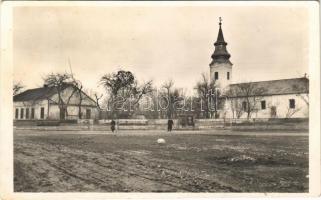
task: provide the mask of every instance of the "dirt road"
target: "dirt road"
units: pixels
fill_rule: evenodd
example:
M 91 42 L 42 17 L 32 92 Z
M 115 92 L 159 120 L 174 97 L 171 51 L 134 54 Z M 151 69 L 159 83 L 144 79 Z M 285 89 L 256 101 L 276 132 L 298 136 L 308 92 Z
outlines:
M 274 136 L 236 135 L 177 134 L 129 135 L 125 134 L 121 135 L 84 134 L 48 133 L 25 131 L 15 131 L 14 156 L 15 191 L 46 192 L 74 192 L 78 191 L 103 192 L 306 192 L 308 188 L 308 152 L 308 136 L 292 135 Z M 166 140 L 166 145 L 160 145 L 155 142 L 160 136 Z

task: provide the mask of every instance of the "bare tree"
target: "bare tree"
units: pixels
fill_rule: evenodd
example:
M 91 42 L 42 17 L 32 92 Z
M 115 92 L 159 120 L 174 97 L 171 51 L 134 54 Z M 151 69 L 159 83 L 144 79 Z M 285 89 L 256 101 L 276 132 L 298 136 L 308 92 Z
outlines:
M 94 95 L 97 108 L 100 110 L 101 108 L 100 104 L 100 100 L 103 96 L 103 94 L 100 94 L 100 95 L 96 93 Z
M 174 88 L 174 81 L 170 79 L 171 80 L 166 81 L 162 84 L 162 88 L 166 91 L 164 92 L 163 92 L 162 96 L 166 96 L 166 106 L 167 104 L 166 110 L 167 118 L 170 118 L 177 117 L 178 112 L 182 112 L 182 109 L 184 109 L 185 101 L 185 97 L 184 90 L 180 88 Z
M 247 119 L 250 119 L 253 112 L 256 112 L 257 108 L 257 103 L 259 102 L 266 90 L 265 88 L 259 87 L 254 83 L 250 82 L 246 83 L 244 83 L 232 85 L 232 89 L 236 91 L 234 91 L 237 97 L 244 100 L 245 103 L 242 102 L 242 106 L 243 110 L 247 113 Z
M 201 79 L 197 84 L 195 89 L 197 90 L 199 101 L 201 108 L 201 109 L 205 114 L 205 118 L 210 118 L 213 113 L 214 113 L 216 118 L 219 102 L 219 97 L 220 93 L 215 82 L 216 81 L 208 80 L 207 75 L 203 73 L 201 76 Z
M 64 98 L 63 95 L 63 91 L 68 87 L 73 86 L 73 80 L 71 75 L 67 73 L 55 73 L 57 74 L 51 73 L 44 77 L 44 83 L 49 87 L 51 87 L 55 89 L 57 93 L 58 97 L 58 101 L 56 102 L 58 105 L 60 113 L 60 119 L 65 119 L 65 115 L 68 115 L 68 112 L 67 107 L 69 103 L 71 98 L 77 90 L 75 87 L 72 87 L 73 89 L 70 95 L 67 96 L 67 98 Z M 53 101 L 55 100 L 50 99 Z
M 285 117 L 286 118 L 290 118 L 296 113 L 302 109 L 300 108 L 293 108 L 287 107 L 287 111 Z
M 73 88 L 74 86 L 77 92 L 78 102 L 77 104 L 78 108 L 78 115 L 79 119 L 82 119 L 82 103 L 84 99 L 83 87 L 82 83 L 78 80 L 77 80 L 73 77 L 72 76 L 73 80 Z
M 21 82 L 17 82 L 13 84 L 13 96 L 14 96 L 22 92 L 25 87 L 23 86 Z
M 142 99 L 144 95 L 150 94 L 153 90 L 152 84 L 152 80 L 150 80 L 146 82 L 139 86 L 137 82 L 135 83 L 135 87 L 133 88 L 132 99 L 131 105 L 132 105 L 137 108 L 138 106 L 139 108 L 139 103 L 141 99 Z
M 167 101 L 167 118 L 172 118 L 173 110 L 172 94 L 171 93 L 172 91 L 171 90 L 174 84 L 173 80 L 169 80 L 165 82 L 164 82 L 162 86 L 166 91 Z
M 301 85 L 292 85 L 292 88 L 296 91 L 301 91 L 297 93 L 296 96 L 298 96 L 304 101 L 307 106 L 309 106 L 309 80 L 306 74 L 304 76 L 305 79 L 302 79 L 307 81 L 305 82 Z
M 107 74 L 103 76 L 100 80 L 100 84 L 103 85 L 109 95 L 109 104 L 108 108 L 109 108 L 112 114 L 120 114 L 117 112 L 121 110 L 126 111 L 130 114 L 132 114 L 132 109 L 137 107 L 139 103 L 143 96 L 151 92 L 152 90 L 152 81 L 148 81 L 139 86 L 139 84 L 132 72 L 128 71 L 121 70 L 116 73 Z

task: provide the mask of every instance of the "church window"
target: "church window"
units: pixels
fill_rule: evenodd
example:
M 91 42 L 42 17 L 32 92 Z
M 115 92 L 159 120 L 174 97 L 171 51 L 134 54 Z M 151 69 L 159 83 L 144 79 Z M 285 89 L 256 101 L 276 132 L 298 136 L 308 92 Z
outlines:
M 213 79 L 218 80 L 219 76 L 218 78 L 218 72 L 215 72 L 215 78 Z
M 22 107 L 20 110 L 20 119 L 23 119 L 24 117 L 24 109 Z
M 15 113 L 15 119 L 18 119 L 19 114 L 19 110 L 20 109 L 16 108 Z
M 261 108 L 262 110 L 266 109 L 266 101 L 264 100 L 262 101 L 261 102 Z
M 230 78 L 230 72 L 227 72 L 227 80 L 231 79 Z
M 247 109 L 247 102 L 243 101 L 242 103 L 242 107 L 243 111 L 246 111 Z
M 289 99 L 289 108 L 294 109 L 295 107 L 295 99 Z

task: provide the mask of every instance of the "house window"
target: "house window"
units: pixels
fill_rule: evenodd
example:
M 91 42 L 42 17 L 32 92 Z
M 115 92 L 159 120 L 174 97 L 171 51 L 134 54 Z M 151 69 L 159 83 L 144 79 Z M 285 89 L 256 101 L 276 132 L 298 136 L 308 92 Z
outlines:
M 227 80 L 231 79 L 230 78 L 230 72 L 227 72 Z
M 44 107 L 41 107 L 40 118 L 43 119 L 44 119 Z
M 15 119 L 18 119 L 19 115 L 19 109 L 17 107 L 15 110 Z
M 295 107 L 295 99 L 289 99 L 289 108 L 294 109 Z
M 242 108 L 245 112 L 247 109 L 247 102 L 243 101 L 245 102 L 242 102 Z
M 20 119 L 23 119 L 24 117 L 24 109 L 22 107 L 20 110 Z
M 26 108 L 26 119 L 29 119 L 29 108 Z
M 35 109 L 33 108 L 31 108 L 31 119 L 34 119 L 34 115 Z
M 215 78 L 213 79 L 218 80 L 218 72 L 215 72 Z
M 262 110 L 266 109 L 266 101 L 264 100 L 265 101 L 261 101 L 261 108 Z

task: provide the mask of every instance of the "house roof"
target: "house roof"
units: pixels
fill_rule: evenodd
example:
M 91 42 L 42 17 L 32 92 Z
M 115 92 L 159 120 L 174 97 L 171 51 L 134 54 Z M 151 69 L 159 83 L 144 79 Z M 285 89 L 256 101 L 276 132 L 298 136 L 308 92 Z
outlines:
M 41 87 L 43 88 L 39 88 L 31 89 L 27 90 L 19 94 L 18 94 L 13 97 L 13 101 L 33 101 L 38 100 L 45 99 L 57 93 L 56 89 L 53 87 Z
M 263 92 L 259 95 L 262 96 L 277 95 L 292 94 L 296 94 L 309 93 L 309 80 L 305 77 L 301 78 L 285 79 L 277 80 L 265 81 L 255 82 L 251 82 L 249 83 L 254 85 L 253 86 L 253 87 L 259 89 L 264 89 L 260 91 Z M 248 83 L 236 83 L 238 84 L 233 84 L 229 85 L 230 89 L 236 89 L 243 85 L 248 84 L 250 84 Z M 239 97 L 243 95 L 241 95 L 237 95 L 233 97 Z
M 27 90 L 21 93 L 14 96 L 13 99 L 14 102 L 21 101 L 32 101 L 45 99 L 52 96 L 52 95 L 57 94 L 57 91 L 55 87 L 44 86 L 44 87 L 32 89 Z M 75 86 L 70 84 L 66 84 L 62 87 L 62 91 L 63 90 L 69 87 L 75 87 Z M 94 100 L 84 93 L 90 100 L 94 101 Z
M 44 86 L 44 87 L 32 89 L 27 90 L 21 93 L 14 96 L 13 99 L 14 102 L 25 101 L 31 101 L 42 100 L 50 97 L 57 93 L 57 91 L 55 87 Z M 69 87 L 77 87 L 71 84 L 65 84 L 62 89 L 63 90 Z M 83 91 L 82 93 L 93 102 L 96 103 L 95 100 L 94 100 L 85 93 Z

